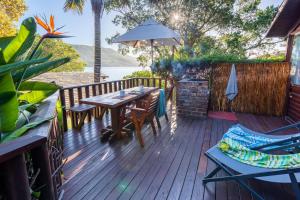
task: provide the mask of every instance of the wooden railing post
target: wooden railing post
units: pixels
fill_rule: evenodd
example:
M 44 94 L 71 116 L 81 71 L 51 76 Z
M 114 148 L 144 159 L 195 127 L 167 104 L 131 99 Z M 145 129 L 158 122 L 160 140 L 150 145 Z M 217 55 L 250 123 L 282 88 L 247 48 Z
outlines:
M 112 87 L 112 82 L 109 82 L 109 92 L 112 93 L 113 92 Z
M 38 176 L 36 180 L 36 184 L 44 186 L 41 189 L 41 195 L 40 199 L 47 200 L 54 200 L 57 198 L 53 195 L 56 194 L 55 189 L 53 186 L 53 181 L 52 177 L 50 164 L 49 159 L 49 155 L 46 140 L 45 143 L 42 145 L 32 150 L 32 156 L 33 166 L 35 170 L 35 171 L 40 170 L 40 174 Z
M 117 81 L 114 81 L 113 84 L 114 88 L 114 92 L 118 91 L 117 86 Z
M 98 95 L 96 93 L 96 85 L 93 85 L 92 88 L 92 92 L 93 96 L 94 96 Z
M 1 170 L 4 175 L 5 188 L 7 193 L 7 199 L 12 200 L 29 200 L 31 199 L 30 188 L 29 184 L 28 177 L 24 155 L 25 154 L 20 154 L 15 157 L 11 159 L 3 164 L 3 169 L 1 169 Z
M 104 83 L 104 94 L 107 94 L 108 92 L 107 83 Z
M 118 81 L 118 90 L 122 90 L 121 83 L 121 81 Z
M 99 95 L 102 95 L 103 91 L 102 93 L 102 86 L 103 84 L 102 83 L 98 85 L 98 89 Z
M 63 121 L 63 127 L 64 131 L 67 131 L 68 127 L 67 126 L 67 118 L 66 109 L 66 105 L 65 101 L 66 103 L 64 89 L 60 89 L 60 97 L 62 109 Z

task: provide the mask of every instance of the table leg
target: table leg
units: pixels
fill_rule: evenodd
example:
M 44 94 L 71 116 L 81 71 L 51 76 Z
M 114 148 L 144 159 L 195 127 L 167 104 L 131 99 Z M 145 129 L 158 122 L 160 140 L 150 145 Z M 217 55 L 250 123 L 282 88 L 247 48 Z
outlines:
M 122 137 L 121 133 L 120 120 L 120 108 L 112 108 L 111 111 L 111 121 L 113 133 L 113 137 L 115 137 L 117 139 L 121 139 Z

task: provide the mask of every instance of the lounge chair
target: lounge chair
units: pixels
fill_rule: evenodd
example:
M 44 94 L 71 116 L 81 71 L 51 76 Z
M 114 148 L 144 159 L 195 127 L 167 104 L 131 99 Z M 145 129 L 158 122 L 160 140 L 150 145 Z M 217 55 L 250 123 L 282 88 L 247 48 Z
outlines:
M 294 168 L 283 168 L 279 169 L 273 168 L 268 168 L 261 166 L 257 166 L 243 163 L 246 159 L 248 163 L 256 162 L 246 157 L 241 157 L 245 160 L 242 162 L 236 159 L 229 157 L 233 155 L 228 155 L 221 151 L 217 144 L 206 152 L 206 156 L 218 166 L 202 180 L 204 185 L 210 182 L 225 181 L 229 181 L 233 180 L 237 181 L 240 185 L 251 193 L 255 199 L 263 200 L 263 197 L 261 196 L 247 184 L 247 180 L 252 179 L 257 179 L 263 181 L 275 183 L 290 183 L 295 193 L 297 200 L 300 200 L 300 190 L 298 184 L 298 180 L 300 180 L 300 167 Z M 222 177 L 213 177 L 222 169 L 227 175 Z M 275 164 L 281 164 L 281 162 L 275 162 Z M 274 164 L 274 161 L 267 164 Z M 239 153 L 240 156 L 243 153 Z M 252 150 L 247 149 L 251 152 Z M 251 155 L 256 155 L 255 153 Z M 263 153 L 261 154 L 268 155 Z
M 298 143 L 300 139 L 300 133 L 295 134 L 279 135 L 274 135 L 274 133 L 276 133 L 294 128 L 300 128 L 300 122 L 297 123 L 278 128 L 264 133 L 258 132 L 251 130 L 240 124 L 237 124 L 230 128 L 229 131 L 234 128 L 237 128 L 241 130 L 246 134 L 252 135 L 253 138 L 259 138 L 263 140 L 269 141 L 264 143 L 266 144 L 255 144 L 256 141 L 247 140 L 247 136 L 242 139 L 246 140 L 251 149 L 255 150 L 259 150 L 265 152 L 269 152 L 282 149 L 291 150 L 292 147 L 298 148 L 299 144 Z M 244 136 L 240 136 L 241 138 Z

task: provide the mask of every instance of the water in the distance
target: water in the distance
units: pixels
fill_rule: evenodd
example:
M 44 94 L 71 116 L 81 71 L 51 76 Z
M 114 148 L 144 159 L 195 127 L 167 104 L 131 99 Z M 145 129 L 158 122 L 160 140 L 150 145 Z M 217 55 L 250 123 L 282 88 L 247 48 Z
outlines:
M 123 78 L 124 76 L 129 75 L 136 71 L 145 70 L 149 70 L 148 68 L 138 67 L 102 67 L 100 72 L 110 77 L 106 80 L 119 80 Z M 86 67 L 85 70 L 85 72 L 93 72 L 93 67 Z

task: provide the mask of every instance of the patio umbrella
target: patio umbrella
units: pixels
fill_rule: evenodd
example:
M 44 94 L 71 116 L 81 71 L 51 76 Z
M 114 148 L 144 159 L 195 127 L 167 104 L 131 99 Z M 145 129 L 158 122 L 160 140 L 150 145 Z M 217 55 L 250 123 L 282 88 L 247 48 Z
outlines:
M 155 21 L 154 19 L 150 18 L 138 26 L 129 31 L 113 40 L 113 43 L 120 43 L 134 47 L 149 46 L 151 46 L 151 51 L 152 65 L 153 63 L 153 47 L 156 46 L 171 46 L 180 45 L 180 35 L 173 30 Z
M 225 93 L 228 99 L 231 101 L 236 97 L 238 93 L 238 89 L 237 78 L 235 65 L 233 63 L 231 70 L 230 76 L 228 82 L 226 90 L 226 93 Z

